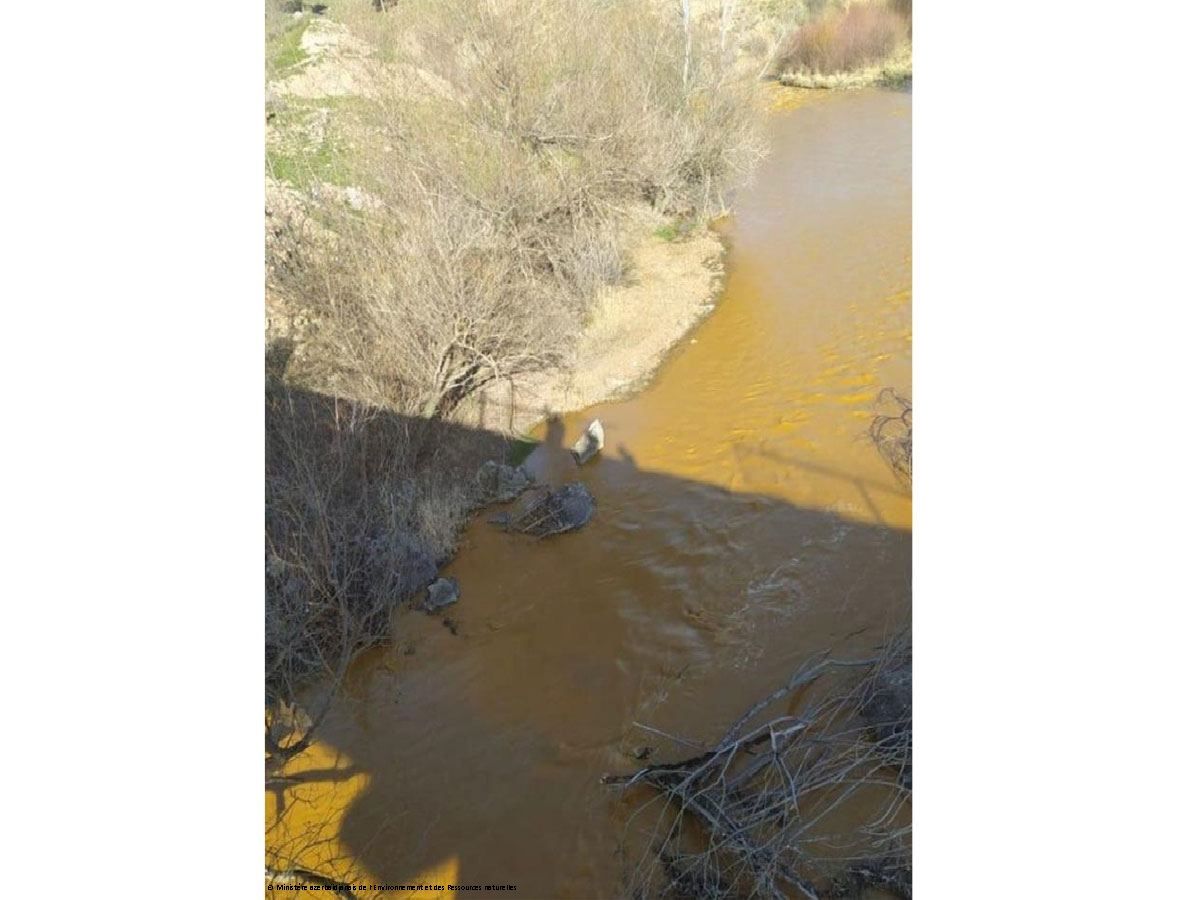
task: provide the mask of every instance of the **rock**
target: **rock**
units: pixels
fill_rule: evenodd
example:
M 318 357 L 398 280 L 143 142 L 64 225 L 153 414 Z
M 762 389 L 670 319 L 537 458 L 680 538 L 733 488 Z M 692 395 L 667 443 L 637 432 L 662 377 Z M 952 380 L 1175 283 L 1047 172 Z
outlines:
M 490 460 L 482 465 L 476 474 L 477 482 L 487 503 L 509 502 L 517 498 L 532 485 L 533 479 L 524 468 L 516 468 Z
M 557 509 L 558 518 L 563 522 L 563 530 L 571 530 L 583 527 L 592 517 L 595 507 L 595 501 L 585 485 L 581 482 L 574 482 L 563 487 L 552 496 Z
M 421 607 L 427 613 L 434 614 L 458 601 L 460 597 L 460 590 L 457 580 L 453 578 L 438 578 L 427 587 L 427 596 Z
M 595 500 L 582 482 L 574 482 L 554 490 L 543 486 L 534 494 L 524 499 L 517 509 L 503 517 L 497 517 L 492 521 L 507 529 L 541 538 L 582 528 L 591 518 L 595 509 Z
M 366 195 L 360 188 L 349 186 L 344 189 L 344 195 L 349 206 L 356 211 L 361 211 L 366 206 Z
M 596 455 L 604 447 L 604 429 L 599 419 L 595 419 L 588 425 L 583 434 L 573 446 L 571 450 L 577 464 L 584 465 Z

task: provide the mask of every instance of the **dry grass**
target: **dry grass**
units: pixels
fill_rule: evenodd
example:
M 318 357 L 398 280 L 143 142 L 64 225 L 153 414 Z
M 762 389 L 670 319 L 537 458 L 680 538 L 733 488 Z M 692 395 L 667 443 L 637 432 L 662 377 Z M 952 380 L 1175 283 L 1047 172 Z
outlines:
M 912 85 L 912 60 L 911 45 L 906 43 L 897 52 L 882 63 L 857 70 L 853 72 L 828 75 L 806 73 L 786 72 L 777 76 L 776 80 L 785 86 L 812 89 L 850 90 L 873 86 L 902 89 Z
M 853 72 L 881 64 L 894 55 L 907 38 L 909 20 L 894 8 L 873 3 L 855 3 L 843 9 L 833 8 L 802 23 L 783 44 L 777 54 L 774 65 L 776 73 L 804 76 L 831 76 Z

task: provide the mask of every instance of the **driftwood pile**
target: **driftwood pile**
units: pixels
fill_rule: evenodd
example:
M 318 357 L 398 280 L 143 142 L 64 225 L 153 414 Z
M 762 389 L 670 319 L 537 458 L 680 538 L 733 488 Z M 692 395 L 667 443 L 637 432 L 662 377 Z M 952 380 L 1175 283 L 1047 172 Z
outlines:
M 676 763 L 646 766 L 633 774 L 603 777 L 606 784 L 621 786 L 631 800 L 642 800 L 630 817 L 625 839 L 629 862 L 627 895 L 639 898 L 852 897 L 867 888 L 911 898 L 911 833 L 912 746 L 911 649 L 906 639 L 887 644 L 874 658 L 850 662 L 822 657 L 805 663 L 786 684 L 746 712 L 711 749 Z
M 595 509 L 595 500 L 582 482 L 573 482 L 556 489 L 542 485 L 528 492 L 513 511 L 500 514 L 489 521 L 507 530 L 542 538 L 582 528 L 591 518 Z

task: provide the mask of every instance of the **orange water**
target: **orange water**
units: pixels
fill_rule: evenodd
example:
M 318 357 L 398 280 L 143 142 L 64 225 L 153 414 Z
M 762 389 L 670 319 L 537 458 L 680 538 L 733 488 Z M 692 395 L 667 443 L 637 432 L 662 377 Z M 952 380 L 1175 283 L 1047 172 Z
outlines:
M 316 868 L 369 881 L 515 884 L 525 897 L 613 897 L 618 892 L 625 807 L 598 778 L 637 767 L 630 753 L 647 745 L 659 762 L 691 753 L 637 726 L 635 722 L 703 742 L 718 737 L 740 712 L 779 685 L 806 654 L 828 648 L 854 652 L 909 622 L 911 501 L 865 437 L 879 389 L 891 385 L 908 395 L 911 384 L 911 95 L 864 91 L 844 94 L 808 94 L 770 119 L 772 154 L 734 204 L 726 288 L 713 314 L 677 347 L 644 393 L 565 417 L 534 461 L 548 481 L 582 478 L 598 500 L 597 516 L 583 531 L 536 543 L 500 532 L 479 519 L 469 527 L 462 550 L 445 573 L 459 579 L 463 598 L 451 611 L 458 634 L 419 612 L 397 615 L 394 645 L 365 656 L 321 732 L 323 742 L 289 768 L 310 782 L 289 791 L 289 814 L 267 837 L 277 844 L 290 835 Z M 594 416 L 603 420 L 608 442 L 600 459 L 577 470 L 563 449 Z

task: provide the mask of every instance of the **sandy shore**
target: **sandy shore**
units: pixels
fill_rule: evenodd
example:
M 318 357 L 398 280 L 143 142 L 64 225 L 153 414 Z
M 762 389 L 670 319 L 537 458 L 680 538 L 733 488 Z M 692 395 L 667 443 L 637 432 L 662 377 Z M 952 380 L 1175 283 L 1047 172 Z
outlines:
M 589 322 L 571 359 L 562 371 L 518 378 L 493 386 L 464 417 L 475 425 L 512 434 L 521 434 L 551 415 L 567 413 L 632 393 L 649 381 L 669 350 L 712 309 L 721 283 L 724 247 L 714 231 L 702 229 L 684 239 L 668 241 L 649 233 L 632 248 L 630 273 L 624 284 L 606 290 L 598 297 Z

